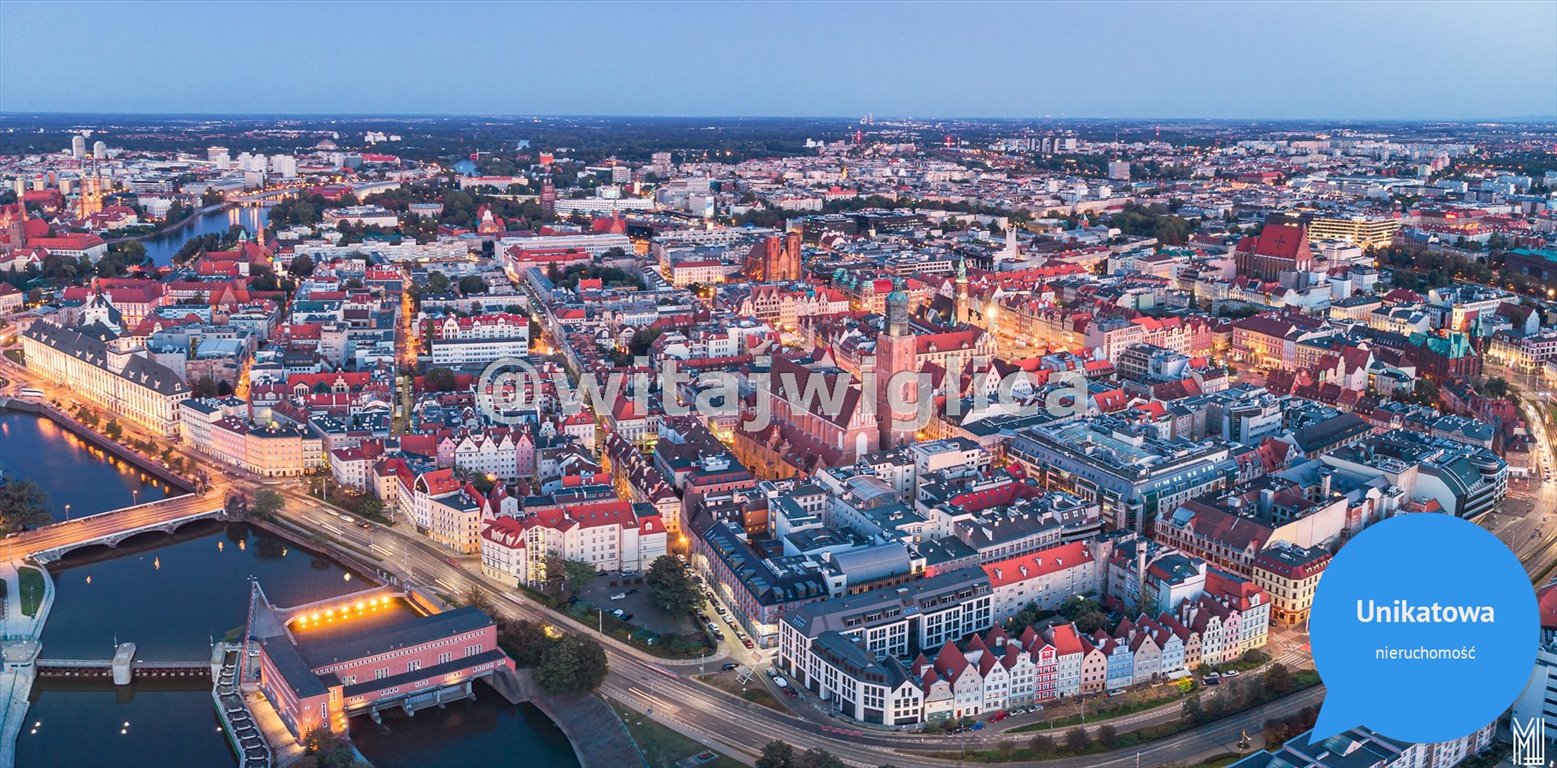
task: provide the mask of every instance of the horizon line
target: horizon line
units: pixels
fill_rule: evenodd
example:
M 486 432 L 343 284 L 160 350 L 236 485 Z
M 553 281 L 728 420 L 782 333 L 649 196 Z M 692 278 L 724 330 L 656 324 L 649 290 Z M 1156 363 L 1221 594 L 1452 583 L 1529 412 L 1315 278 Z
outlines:
M 108 117 L 268 118 L 275 117 L 293 118 L 428 119 L 493 118 L 510 119 L 696 119 L 721 120 L 839 120 L 857 122 L 862 115 L 765 115 L 560 113 L 471 113 L 365 112 L 256 112 L 0 110 L 0 118 L 85 116 Z M 1166 123 L 1209 122 L 1297 123 L 1306 122 L 1338 122 L 1415 124 L 1436 123 L 1538 123 L 1557 122 L 1557 112 L 1549 115 L 1525 115 L 1494 117 L 1413 117 L 1391 118 L 1373 117 L 1161 117 L 1139 116 L 1041 116 L 895 115 L 871 116 L 876 121 L 1064 122 L 1111 121 L 1133 121 Z

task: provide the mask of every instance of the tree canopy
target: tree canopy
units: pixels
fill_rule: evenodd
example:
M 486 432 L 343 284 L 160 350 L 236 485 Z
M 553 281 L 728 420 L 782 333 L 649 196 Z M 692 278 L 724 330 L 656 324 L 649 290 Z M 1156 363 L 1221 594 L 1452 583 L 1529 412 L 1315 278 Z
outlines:
M 657 608 L 673 615 L 681 615 L 691 612 L 699 601 L 699 592 L 678 559 L 670 555 L 662 555 L 652 562 L 646 577 L 651 601 Z
M 31 481 L 14 479 L 0 479 L 0 534 L 9 534 L 44 525 L 52 521 L 52 517 L 45 504 L 46 496 L 41 487 Z

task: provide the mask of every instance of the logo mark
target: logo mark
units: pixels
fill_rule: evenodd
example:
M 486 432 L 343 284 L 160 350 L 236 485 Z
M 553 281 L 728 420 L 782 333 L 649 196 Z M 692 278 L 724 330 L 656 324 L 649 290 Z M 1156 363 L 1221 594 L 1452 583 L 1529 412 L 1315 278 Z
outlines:
M 1512 765 L 1534 767 L 1545 765 L 1545 720 L 1541 717 L 1532 717 L 1522 721 L 1516 717 L 1511 719 L 1511 727 L 1513 744 Z

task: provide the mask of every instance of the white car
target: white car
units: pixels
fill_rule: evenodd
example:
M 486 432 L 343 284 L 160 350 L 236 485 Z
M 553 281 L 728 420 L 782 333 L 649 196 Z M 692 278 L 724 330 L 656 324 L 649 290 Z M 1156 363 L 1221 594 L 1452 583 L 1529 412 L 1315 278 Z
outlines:
M 343 515 L 339 518 L 344 522 L 349 524 L 356 523 L 355 519 L 351 516 L 347 515 Z
M 620 592 L 610 596 L 609 599 L 614 601 L 623 599 L 627 596 L 625 592 Z
M 776 686 L 780 688 L 784 688 L 788 687 L 787 681 L 781 676 L 773 677 L 773 681 Z

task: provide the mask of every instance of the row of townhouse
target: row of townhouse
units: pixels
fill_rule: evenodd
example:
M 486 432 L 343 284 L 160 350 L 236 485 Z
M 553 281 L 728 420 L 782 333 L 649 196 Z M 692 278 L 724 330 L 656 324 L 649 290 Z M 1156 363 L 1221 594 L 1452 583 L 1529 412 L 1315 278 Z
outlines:
M 1270 618 L 1270 603 L 1258 586 L 1240 578 L 1212 571 L 1205 592 L 1154 619 L 1144 614 L 1121 622 L 1112 632 L 1081 633 L 1072 623 L 1027 628 L 1014 640 L 996 624 L 975 627 L 985 580 L 971 577 L 966 570 L 895 588 L 807 606 L 783 620 L 777 666 L 841 714 L 870 723 L 898 725 L 975 716 L 1003 709 L 1182 677 L 1203 664 L 1213 667 L 1239 659 L 1246 651 L 1265 646 Z M 936 612 L 953 620 L 932 621 L 933 613 L 913 610 L 918 596 L 946 594 L 971 589 L 970 612 L 949 608 Z M 947 636 L 924 631 L 931 626 L 974 628 L 963 636 Z M 904 666 L 905 648 L 918 654 Z

